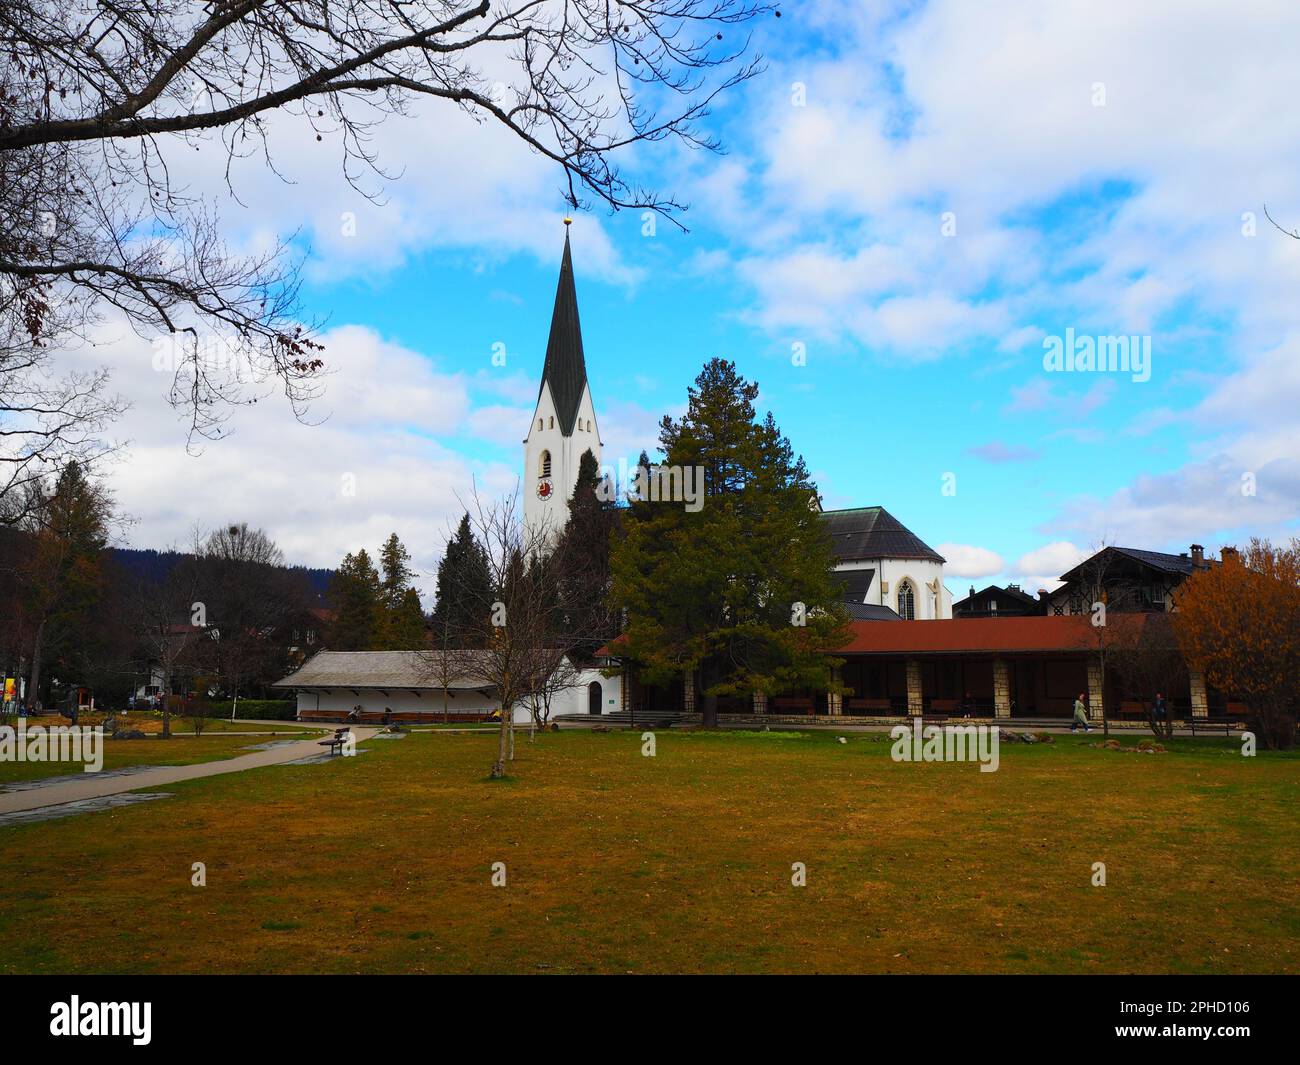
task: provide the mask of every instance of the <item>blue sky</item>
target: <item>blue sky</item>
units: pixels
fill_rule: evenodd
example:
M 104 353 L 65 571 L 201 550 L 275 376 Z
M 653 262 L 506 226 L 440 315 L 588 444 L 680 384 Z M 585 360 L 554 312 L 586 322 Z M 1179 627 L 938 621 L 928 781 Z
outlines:
M 684 234 L 662 219 L 649 237 L 637 213 L 579 212 L 571 231 L 588 365 L 608 462 L 653 445 L 658 417 L 682 409 L 687 385 L 710 356 L 734 358 L 816 476 L 828 507 L 881 504 L 947 556 L 950 589 L 1013 579 L 1035 589 L 1102 541 L 1175 551 L 1300 530 L 1300 343 L 1296 328 L 1300 246 L 1268 225 L 1262 209 L 1300 225 L 1300 121 L 1291 113 L 1300 83 L 1287 43 L 1300 39 L 1300 15 L 1286 2 L 1105 4 L 1061 3 L 1027 18 L 1013 2 L 864 4 L 794 3 L 755 28 L 768 71 L 724 100 L 711 120 L 726 155 L 644 145 L 621 161 L 627 173 L 689 203 Z M 489 491 L 504 491 L 517 471 L 544 350 L 563 234 L 558 172 L 503 134 L 437 111 L 385 129 L 379 146 L 404 172 L 374 205 L 356 196 L 298 130 L 284 129 L 280 146 L 293 187 L 250 170 L 226 221 L 249 243 L 296 230 L 307 253 L 305 304 L 328 317 L 326 357 L 338 371 L 314 428 L 290 426 L 273 404 L 232 418 L 232 436 L 195 457 L 178 453 L 179 427 L 142 402 L 129 429 L 137 447 L 118 475 L 119 499 L 141 519 L 129 538 L 141 546 L 183 541 L 186 526 L 238 516 L 265 525 L 295 559 L 323 565 L 396 529 L 430 570 L 472 478 Z M 1043 337 L 1074 334 L 1150 336 L 1151 377 L 1043 370 Z M 366 490 L 342 504 L 332 486 L 350 472 Z M 505 345 L 506 367 L 492 366 L 493 344 Z M 343 214 L 356 216 L 356 236 L 342 235 Z M 794 344 L 804 345 L 806 366 L 791 364 Z

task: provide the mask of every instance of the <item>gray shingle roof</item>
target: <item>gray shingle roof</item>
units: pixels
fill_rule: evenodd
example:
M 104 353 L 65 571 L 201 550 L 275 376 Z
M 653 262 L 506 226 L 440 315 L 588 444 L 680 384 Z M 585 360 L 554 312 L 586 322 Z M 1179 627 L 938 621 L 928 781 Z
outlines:
M 901 617 L 892 609 L 888 606 L 855 602 L 847 602 L 845 606 L 853 620 L 862 621 L 902 621 Z
M 1189 577 L 1193 571 L 1193 564 L 1190 557 L 1181 555 L 1140 549 L 1113 546 L 1104 548 L 1062 575 L 1061 579 L 1067 581 L 1094 558 L 1108 551 L 1127 557 L 1144 565 L 1163 572 Z
M 843 598 L 848 602 L 862 604 L 870 589 L 875 575 L 875 568 L 836 571 L 832 577 L 841 585 Z
M 881 506 L 845 510 L 825 511 L 822 515 L 832 539 L 833 550 L 838 560 L 886 558 L 909 558 L 922 559 L 943 563 L 944 558 L 904 526 Z
M 568 233 L 566 228 L 564 248 L 541 384 L 539 388 L 539 400 L 543 388 L 549 383 L 552 397 L 563 434 L 567 437 L 573 433 L 580 402 L 587 378 Z
M 983 589 L 965 597 L 953 604 L 953 610 L 973 599 L 992 593 L 1008 599 L 1018 599 L 1026 605 L 1038 605 L 1039 601 L 1036 597 L 1021 590 L 995 585 L 989 585 Z
M 1116 551 L 1154 568 L 1173 573 L 1189 575 L 1193 572 L 1193 565 L 1190 558 L 1179 554 L 1174 554 L 1122 547 L 1115 547 Z
M 442 652 L 392 651 L 320 651 L 306 662 L 294 673 L 275 683 L 273 687 L 289 688 L 400 689 L 441 689 L 437 656 Z M 458 678 L 451 681 L 449 690 L 477 690 L 484 686 L 479 682 Z M 451 651 L 454 665 L 457 656 L 480 654 L 484 652 Z

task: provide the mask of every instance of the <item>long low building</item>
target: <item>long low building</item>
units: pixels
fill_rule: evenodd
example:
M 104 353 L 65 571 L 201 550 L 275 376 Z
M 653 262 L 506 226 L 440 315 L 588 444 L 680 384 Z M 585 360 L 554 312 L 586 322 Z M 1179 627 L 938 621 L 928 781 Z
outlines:
M 485 671 L 468 666 L 471 658 L 488 654 L 481 651 L 450 651 L 445 664 L 440 652 L 394 651 L 320 651 L 273 687 L 296 691 L 298 720 L 380 722 L 389 714 L 395 722 L 480 721 L 499 715 L 503 707 L 494 689 L 480 679 Z M 595 714 L 617 710 L 621 701 L 620 678 L 604 676 L 599 669 L 577 669 L 566 662 L 561 668 L 565 676 L 553 683 L 546 715 L 551 719 L 562 714 Z M 533 711 L 529 705 L 517 704 L 513 709 L 516 723 L 528 723 Z
M 1103 701 L 1113 715 L 1139 715 L 1155 693 L 1127 692 L 1116 669 L 1102 667 L 1106 634 L 1098 633 L 1087 616 L 993 617 L 906 621 L 853 621 L 851 641 L 831 654 L 843 662 L 838 675 L 850 694 L 810 691 L 719 698 L 720 715 L 900 717 L 928 713 L 1013 718 L 1069 718 L 1075 698 L 1084 692 L 1091 718 L 1100 718 Z M 625 709 L 636 717 L 675 712 L 691 717 L 699 712 L 699 695 L 684 678 L 674 685 L 654 686 L 640 682 L 634 663 L 626 662 L 624 679 Z M 1163 692 L 1175 717 L 1219 716 L 1243 710 L 1226 695 L 1209 688 L 1199 673 L 1184 672 Z M 1146 624 L 1147 614 L 1111 616 L 1112 628 Z
M 1099 719 L 1103 700 L 1112 714 L 1139 713 L 1154 693 L 1126 692 L 1115 669 L 1102 669 L 1102 637 L 1085 615 L 1039 616 L 853 622 L 850 642 L 832 654 L 843 662 L 838 675 L 849 694 L 809 691 L 719 699 L 719 712 L 726 715 L 902 717 L 926 713 L 1028 719 L 1069 717 L 1074 699 L 1084 692 L 1091 717 Z M 484 671 L 453 668 L 477 652 L 453 652 L 444 688 L 441 661 L 434 651 L 349 652 L 321 651 L 275 686 L 296 691 L 299 720 L 380 722 L 388 712 L 397 721 L 481 721 L 502 711 L 494 690 L 473 678 Z M 603 670 L 620 668 L 617 657 L 601 659 L 601 668 L 574 670 L 554 686 L 546 716 L 549 720 L 623 712 L 635 720 L 656 715 L 696 715 L 700 694 L 683 678 L 673 685 L 648 685 L 639 680 L 635 663 L 623 660 L 619 675 L 607 676 Z M 1174 717 L 1221 716 L 1242 709 L 1194 673 L 1184 673 L 1164 692 Z M 1112 616 L 1112 627 L 1146 624 L 1147 614 Z M 526 724 L 532 713 L 528 704 L 513 707 L 515 721 Z M 617 640 L 605 653 L 617 656 Z

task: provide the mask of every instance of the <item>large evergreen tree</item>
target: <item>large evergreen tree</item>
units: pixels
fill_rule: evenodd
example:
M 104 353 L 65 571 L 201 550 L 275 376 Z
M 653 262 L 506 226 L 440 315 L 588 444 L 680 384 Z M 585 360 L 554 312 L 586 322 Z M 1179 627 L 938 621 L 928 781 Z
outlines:
M 337 650 L 421 650 L 427 645 L 425 618 L 418 592 L 413 586 L 409 552 L 394 532 L 379 549 L 380 569 L 376 569 L 366 549 L 346 555 L 335 574 L 330 595 L 336 614 L 330 636 L 330 646 Z
M 427 646 L 425 618 L 418 591 L 409 586 L 404 589 L 398 603 L 387 612 L 384 649 L 399 650 L 420 650 Z
M 410 555 L 394 531 L 385 542 L 380 551 L 380 568 L 382 576 L 381 587 L 386 606 L 391 610 L 397 609 L 411 584 L 413 574 L 410 567 Z
M 619 512 L 612 492 L 602 482 L 595 455 L 588 449 L 581 457 L 574 492 L 569 501 L 569 516 L 550 562 L 557 567 L 556 583 L 567 632 L 581 634 L 580 646 L 569 648 L 580 660 L 589 660 L 598 648 L 618 635 L 617 615 L 609 603 L 611 581 L 610 550 L 619 525 Z
M 397 650 L 416 650 L 425 646 L 425 620 L 418 593 L 412 585 L 413 574 L 409 553 L 394 531 L 380 549 L 380 618 L 376 649 Z
M 758 422 L 753 404 L 759 388 L 737 373 L 733 362 L 713 358 L 689 390 L 689 408 L 679 421 L 665 416 L 659 431 L 666 466 L 703 469 L 703 505 L 693 513 L 681 502 L 634 499 L 624 517 L 625 535 L 616 541 L 612 552 L 613 604 L 627 611 L 626 654 L 639 663 L 647 680 L 662 683 L 683 674 L 702 692 L 704 724 L 716 725 L 717 696 L 805 689 L 835 690 L 830 652 L 848 641 L 847 617 L 834 581 L 831 544 L 815 505 L 816 486 L 769 414 Z
M 444 557 L 439 563 L 436 581 L 436 603 L 432 617 L 435 645 L 446 648 L 459 648 L 479 646 L 489 628 L 484 605 L 493 602 L 488 564 L 484 549 L 475 537 L 468 513 L 462 517 L 455 534 L 447 544 Z
M 330 597 L 336 615 L 330 631 L 329 644 L 333 650 L 375 650 L 379 636 L 382 600 L 379 575 L 364 547 L 355 554 L 349 553 L 344 557 L 332 581 Z

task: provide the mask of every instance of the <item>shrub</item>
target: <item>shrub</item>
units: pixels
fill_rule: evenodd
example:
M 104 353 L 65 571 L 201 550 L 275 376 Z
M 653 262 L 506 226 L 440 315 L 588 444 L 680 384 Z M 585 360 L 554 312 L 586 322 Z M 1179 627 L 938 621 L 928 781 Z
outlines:
M 240 698 L 234 719 L 239 720 L 292 720 L 296 719 L 297 705 L 296 700 L 257 700 Z M 224 700 L 211 703 L 214 717 L 230 718 L 234 700 Z

